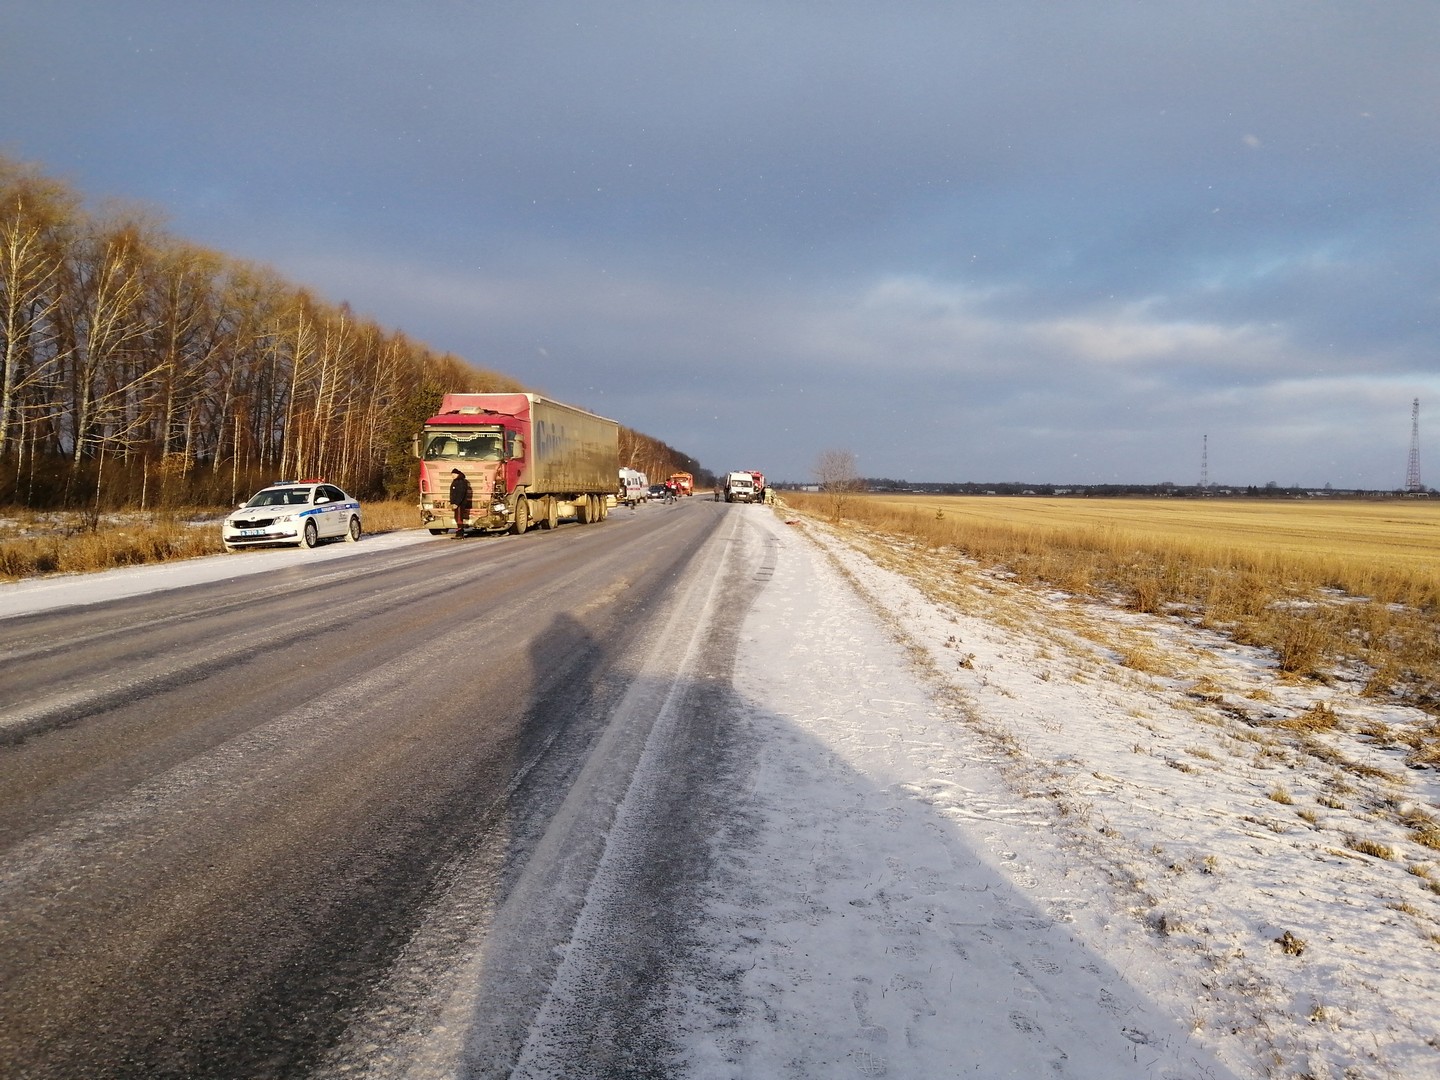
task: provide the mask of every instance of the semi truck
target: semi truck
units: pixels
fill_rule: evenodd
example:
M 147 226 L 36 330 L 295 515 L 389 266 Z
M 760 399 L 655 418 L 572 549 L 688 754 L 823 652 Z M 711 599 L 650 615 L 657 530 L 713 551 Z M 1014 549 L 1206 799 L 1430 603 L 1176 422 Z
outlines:
M 471 510 L 460 527 L 468 531 L 523 534 L 532 524 L 548 530 L 565 521 L 598 522 L 607 515 L 607 498 L 615 494 L 619 455 L 619 426 L 615 421 L 530 393 L 445 394 L 438 413 L 426 420 L 412 442 L 412 453 L 420 460 L 419 491 L 422 525 L 434 534 L 450 531 L 456 524 L 450 500 L 451 470 L 460 469 L 471 487 Z

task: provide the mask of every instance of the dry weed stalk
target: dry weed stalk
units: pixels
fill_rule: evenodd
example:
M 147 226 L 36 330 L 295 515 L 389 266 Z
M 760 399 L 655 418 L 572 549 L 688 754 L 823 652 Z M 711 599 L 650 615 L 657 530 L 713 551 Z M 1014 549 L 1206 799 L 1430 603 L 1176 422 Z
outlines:
M 1278 726 L 1293 730 L 1309 732 L 1333 730 L 1339 723 L 1339 718 L 1332 708 L 1324 702 L 1316 702 L 1303 713 L 1279 722 Z

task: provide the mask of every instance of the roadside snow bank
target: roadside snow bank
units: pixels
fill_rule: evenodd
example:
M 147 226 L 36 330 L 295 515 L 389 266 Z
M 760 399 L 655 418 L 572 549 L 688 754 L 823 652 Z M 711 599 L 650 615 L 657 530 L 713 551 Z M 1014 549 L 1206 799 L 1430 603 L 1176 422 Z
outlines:
M 426 531 L 417 529 L 363 536 L 358 543 L 331 542 L 312 549 L 297 547 L 254 549 L 82 574 L 60 574 L 0 584 L 0 619 L 64 607 L 92 604 L 304 565 L 335 560 L 438 540 Z
M 791 528 L 762 512 L 751 520 L 778 549 L 773 579 L 747 620 L 736 688 L 753 704 L 751 723 L 762 750 L 742 814 L 747 840 L 721 844 L 705 935 L 725 974 L 718 984 L 683 988 L 687 1056 L 696 1077 L 788 1076 L 1329 1077 L 1440 1076 L 1440 976 L 1436 970 L 1435 852 L 1413 838 L 1414 814 L 1436 809 L 1435 774 L 1403 770 L 1400 757 L 1357 732 L 1419 719 L 1360 697 L 1358 684 L 1283 684 L 1268 657 L 1186 625 L 1034 593 L 883 538 L 843 537 L 810 521 Z M 1328 731 L 1292 723 L 1320 701 L 1340 718 Z

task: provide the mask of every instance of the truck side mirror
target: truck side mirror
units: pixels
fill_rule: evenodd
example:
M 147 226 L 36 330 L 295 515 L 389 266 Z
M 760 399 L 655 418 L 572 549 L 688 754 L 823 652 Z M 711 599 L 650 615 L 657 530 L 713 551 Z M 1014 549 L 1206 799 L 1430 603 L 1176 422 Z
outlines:
M 421 435 L 418 433 L 412 435 L 411 446 L 411 450 L 412 456 L 418 459 L 422 457 L 421 448 Z

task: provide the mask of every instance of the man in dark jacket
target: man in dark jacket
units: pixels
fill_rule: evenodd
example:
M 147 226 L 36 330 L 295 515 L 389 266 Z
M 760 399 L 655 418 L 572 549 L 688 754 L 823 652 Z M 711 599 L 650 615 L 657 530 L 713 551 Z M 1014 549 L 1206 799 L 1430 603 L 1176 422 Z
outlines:
M 449 495 L 455 518 L 455 535 L 460 538 L 465 535 L 465 519 L 470 515 L 472 499 L 471 487 L 468 480 L 459 468 L 454 468 L 452 474 Z

